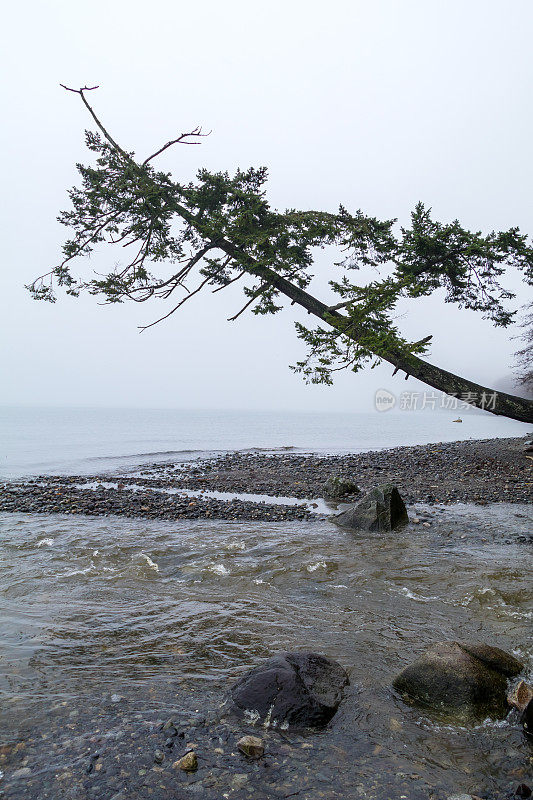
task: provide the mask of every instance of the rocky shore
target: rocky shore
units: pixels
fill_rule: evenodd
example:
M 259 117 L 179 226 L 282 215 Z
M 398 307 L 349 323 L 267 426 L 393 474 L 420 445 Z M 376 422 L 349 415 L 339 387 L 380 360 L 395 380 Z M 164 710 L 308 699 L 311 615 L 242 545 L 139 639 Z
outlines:
M 442 503 L 455 502 L 527 502 L 533 500 L 533 461 L 525 451 L 526 438 L 509 438 L 432 444 L 337 456 L 318 457 L 314 455 L 231 453 L 213 461 L 183 469 L 179 466 L 165 470 L 168 476 L 175 476 L 183 487 L 200 486 L 204 488 L 236 492 L 248 492 L 309 498 L 321 497 L 325 483 L 331 474 L 356 482 L 362 491 L 367 491 L 377 484 L 395 483 L 405 501 Z M 155 475 L 161 472 L 161 465 L 154 465 L 148 473 Z
M 290 519 L 305 519 L 322 511 L 313 501 L 324 496 L 324 485 L 331 475 L 355 482 L 361 491 L 367 491 L 377 484 L 394 483 L 407 503 L 421 502 L 430 504 L 463 502 L 488 503 L 498 502 L 525 503 L 533 501 L 533 459 L 526 451 L 526 438 L 512 438 L 432 444 L 337 456 L 309 454 L 249 452 L 231 452 L 216 458 L 172 464 L 153 463 L 134 473 L 106 475 L 60 477 L 41 476 L 29 481 L 4 483 L 0 488 L 0 511 L 39 512 L 98 515 L 112 514 L 153 519 L 210 519 L 279 521 Z M 303 501 L 291 505 L 276 501 L 278 497 L 291 497 Z M 210 496 L 209 492 L 243 496 L 231 497 Z M 267 495 L 261 500 L 245 495 Z

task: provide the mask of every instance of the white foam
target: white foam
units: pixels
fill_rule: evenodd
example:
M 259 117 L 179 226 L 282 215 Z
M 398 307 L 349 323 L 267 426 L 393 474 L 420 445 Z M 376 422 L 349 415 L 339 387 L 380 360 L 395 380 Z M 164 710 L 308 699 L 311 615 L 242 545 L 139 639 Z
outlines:
M 320 561 L 313 564 L 307 565 L 306 570 L 310 573 L 311 573 L 321 568 L 325 569 L 327 565 L 325 561 Z
M 426 597 L 422 595 L 417 594 L 413 592 L 406 587 L 402 587 L 398 590 L 408 598 L 414 600 L 418 602 L 425 602 L 423 603 L 439 600 L 439 597 L 434 596 Z
M 54 539 L 50 538 L 45 538 L 37 542 L 37 547 L 50 546 L 54 545 Z
M 229 570 L 222 564 L 214 564 L 209 566 L 209 570 L 214 573 L 220 575 L 227 575 L 229 574 Z
M 230 551 L 235 550 L 242 551 L 245 549 L 245 545 L 244 541 L 234 541 L 229 543 L 226 547 L 226 549 Z
M 250 710 L 246 709 L 244 712 L 244 716 L 246 720 L 249 724 L 254 725 L 260 719 L 260 715 L 259 711 L 255 710 Z
M 84 575 L 88 574 L 94 570 L 95 566 L 92 560 L 88 567 L 81 569 L 77 569 L 64 573 L 63 577 L 72 577 L 78 575 Z
M 139 555 L 140 558 L 144 559 L 149 568 L 155 571 L 155 572 L 159 572 L 159 568 L 158 564 L 151 559 L 150 556 L 142 552 Z

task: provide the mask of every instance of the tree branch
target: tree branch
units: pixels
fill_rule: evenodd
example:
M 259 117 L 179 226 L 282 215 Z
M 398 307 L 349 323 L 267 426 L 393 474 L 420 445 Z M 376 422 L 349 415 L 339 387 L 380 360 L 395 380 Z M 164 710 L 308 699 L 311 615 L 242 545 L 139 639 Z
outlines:
M 176 144 L 198 145 L 202 142 L 190 142 L 185 140 L 189 137 L 206 137 L 210 135 L 211 131 L 204 134 L 201 127 L 197 126 L 194 130 L 189 133 L 184 133 L 175 139 L 168 142 L 158 150 L 143 161 L 142 163 L 143 167 L 167 149 Z
M 86 99 L 84 93 L 86 91 L 92 91 L 99 88 L 99 86 L 87 87 L 83 87 L 78 90 L 68 87 L 64 84 L 60 84 L 61 87 L 68 91 L 79 94 L 84 104 L 100 130 L 111 145 L 128 161 L 134 163 L 132 158 L 123 150 L 107 131 L 96 115 L 94 111 Z

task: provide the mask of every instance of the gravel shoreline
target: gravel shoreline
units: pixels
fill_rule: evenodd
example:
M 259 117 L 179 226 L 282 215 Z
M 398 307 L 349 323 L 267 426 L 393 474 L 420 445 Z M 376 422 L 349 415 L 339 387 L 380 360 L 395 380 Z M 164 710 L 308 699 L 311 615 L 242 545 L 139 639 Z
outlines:
M 493 502 L 526 503 L 533 501 L 533 458 L 525 452 L 526 437 L 431 444 L 345 455 L 284 454 L 231 452 L 216 458 L 173 464 L 151 464 L 134 473 L 87 476 L 43 476 L 27 481 L 3 483 L 0 487 L 0 511 L 36 513 L 43 512 L 98 515 L 116 514 L 125 516 L 155 519 L 184 519 L 257 520 L 276 521 L 316 517 L 314 499 L 322 497 L 324 484 L 329 476 L 334 475 L 355 481 L 363 493 L 379 483 L 393 482 L 407 502 L 442 503 L 466 502 L 483 503 Z M 219 498 L 200 493 L 209 491 L 272 496 L 272 502 L 259 502 L 254 498 Z M 303 502 L 286 506 L 275 500 L 278 496 L 298 498 Z M 201 494 L 195 496 L 186 493 L 193 491 Z

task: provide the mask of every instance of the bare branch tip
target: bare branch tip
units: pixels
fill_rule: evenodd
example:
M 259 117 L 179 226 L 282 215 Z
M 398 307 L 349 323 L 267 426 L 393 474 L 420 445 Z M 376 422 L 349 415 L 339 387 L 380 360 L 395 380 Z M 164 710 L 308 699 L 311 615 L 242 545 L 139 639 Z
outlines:
M 79 88 L 81 89 L 76 89 L 69 87 L 64 84 L 60 83 L 59 85 L 67 91 L 68 91 L 82 95 L 83 95 L 83 92 L 87 91 L 91 91 L 99 88 L 99 86 L 86 86 Z

